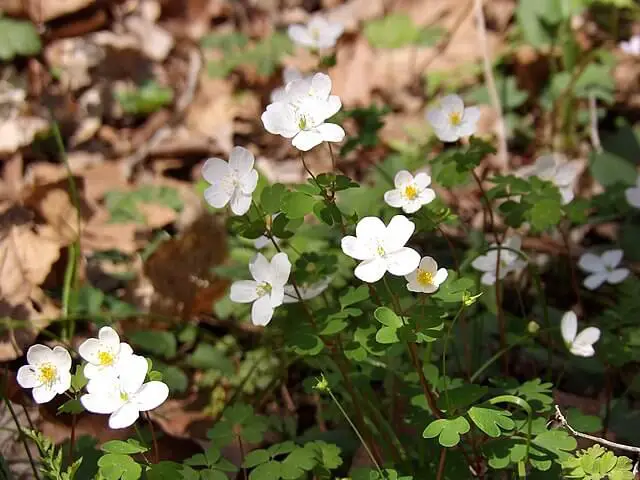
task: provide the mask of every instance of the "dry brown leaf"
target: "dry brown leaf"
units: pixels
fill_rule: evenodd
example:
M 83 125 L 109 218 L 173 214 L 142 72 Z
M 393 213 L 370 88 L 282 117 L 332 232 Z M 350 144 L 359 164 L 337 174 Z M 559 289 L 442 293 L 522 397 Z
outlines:
M 40 133 L 48 128 L 48 122 L 42 118 L 31 116 L 21 117 L 0 121 L 0 154 L 12 154 L 20 148 L 31 144 L 36 134 Z
M 177 212 L 172 208 L 167 206 L 154 203 L 137 203 L 137 209 L 145 216 L 145 225 L 151 229 L 155 229 L 163 227 L 175 221 L 177 217 Z
M 35 22 L 43 23 L 61 16 L 79 11 L 95 3 L 95 0 L 26 0 L 26 10 L 31 19 Z

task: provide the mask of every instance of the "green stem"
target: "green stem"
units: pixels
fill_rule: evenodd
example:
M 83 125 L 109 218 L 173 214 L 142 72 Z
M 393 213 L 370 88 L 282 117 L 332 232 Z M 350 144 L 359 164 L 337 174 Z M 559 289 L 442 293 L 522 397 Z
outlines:
M 37 469 L 36 464 L 34 460 L 23 432 L 18 418 L 9 399 L 5 395 L 5 387 L 3 384 L 2 393 L 2 397 L 16 426 L 18 435 L 24 447 L 35 478 L 36 480 L 40 479 Z
M 457 320 L 461 314 L 464 309 L 464 305 L 463 303 L 453 319 L 445 337 L 442 360 L 442 374 L 443 378 L 446 378 L 446 361 L 447 353 L 450 337 L 451 332 L 453 329 Z M 447 406 L 447 412 L 450 412 L 449 393 L 449 386 L 445 384 L 445 399 Z

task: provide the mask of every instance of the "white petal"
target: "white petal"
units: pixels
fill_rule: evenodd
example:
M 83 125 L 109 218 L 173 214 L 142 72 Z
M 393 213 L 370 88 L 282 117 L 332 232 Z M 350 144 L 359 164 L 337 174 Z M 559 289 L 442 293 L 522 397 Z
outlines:
M 277 102 L 267 106 L 266 110 L 262 114 L 261 119 L 265 128 L 269 133 L 281 135 L 286 138 L 293 138 L 300 130 L 296 122 L 295 113 L 293 106 L 282 102 Z
M 97 361 L 93 363 L 89 363 L 85 364 L 83 371 L 84 374 L 87 379 L 92 379 L 97 377 L 101 374 L 104 369 L 102 366 L 97 365 Z
M 202 168 L 202 175 L 205 180 L 210 183 L 214 183 L 222 181 L 230 175 L 230 167 L 228 163 L 223 160 L 219 158 L 214 157 L 208 159 L 205 163 Z
M 266 236 L 264 235 L 254 240 L 254 247 L 256 250 L 260 250 L 271 244 L 271 240 Z
M 310 150 L 316 146 L 323 142 L 323 138 L 319 131 L 313 130 L 303 130 L 298 133 L 292 140 L 292 145 L 298 149 L 305 152 Z
M 91 393 L 80 396 L 80 401 L 85 409 L 90 412 L 100 414 L 110 414 L 114 412 L 122 406 L 123 402 L 119 400 L 119 396 L 101 393 Z
M 93 363 L 99 363 L 98 354 L 100 350 L 100 341 L 95 338 L 89 338 L 82 343 L 78 348 L 78 352 L 83 359 L 88 362 Z
M 634 188 L 629 188 L 625 190 L 625 196 L 627 201 L 631 206 L 636 208 L 640 208 L 640 188 L 636 187 Z
M 133 356 L 133 350 L 131 346 L 127 343 L 125 342 L 121 342 L 119 347 L 118 356 L 118 361 L 120 361 L 127 360 L 132 354 Z
M 607 282 L 611 284 L 616 284 L 620 283 L 625 280 L 628 276 L 630 272 L 627 268 L 620 268 L 612 271 L 607 278 Z
M 433 258 L 429 256 L 425 256 L 420 260 L 419 269 L 435 275 L 437 271 L 438 267 L 437 262 Z
M 270 99 L 271 103 L 281 102 L 286 101 L 286 92 L 284 87 L 278 87 L 272 91 L 270 95 Z
M 56 395 L 56 391 L 52 388 L 52 385 L 48 384 L 44 384 L 34 387 L 32 391 L 33 398 L 36 403 L 41 404 L 46 403 L 52 400 Z
M 100 342 L 110 348 L 111 350 L 116 351 L 118 350 L 120 343 L 120 339 L 118 334 L 112 327 L 106 326 L 100 329 L 98 333 L 98 338 Z
M 559 188 L 559 189 L 562 199 L 562 204 L 565 205 L 569 204 L 574 198 L 575 196 L 573 190 L 573 186 L 567 186 L 569 187 Z
M 581 256 L 577 265 L 584 271 L 593 273 L 605 271 L 605 266 L 600 256 L 590 253 L 586 253 Z
M 561 332 L 563 340 L 570 345 L 576 337 L 577 329 L 577 318 L 576 314 L 572 311 L 567 311 L 563 316 L 561 320 Z
M 423 190 L 427 188 L 431 183 L 431 178 L 427 173 L 421 172 L 422 173 L 418 173 L 414 178 L 413 181 L 418 188 L 419 190 Z
M 17 381 L 19 385 L 23 388 L 33 388 L 41 384 L 38 374 L 33 366 L 29 365 L 25 365 L 20 367 L 17 373 Z
M 239 146 L 235 146 L 231 151 L 229 159 L 229 166 L 237 172 L 241 176 L 248 173 L 253 169 L 254 161 L 254 155 L 247 149 L 243 147 Z
M 231 301 L 238 303 L 249 303 L 255 301 L 258 297 L 257 291 L 258 287 L 258 283 L 254 281 L 248 280 L 241 280 L 233 282 L 230 289 L 230 297 Z
M 270 282 L 273 286 L 284 286 L 288 280 L 291 270 L 291 264 L 286 253 L 282 252 L 279 252 L 272 258 L 270 266 L 271 275 Z
M 447 127 L 434 128 L 434 132 L 439 140 L 443 142 L 450 143 L 455 142 L 459 140 L 460 136 L 457 131 L 457 130 L 449 126 L 445 126 Z
M 587 327 L 578 334 L 575 338 L 573 344 L 574 346 L 581 345 L 588 345 L 590 346 L 596 343 L 599 339 L 601 334 L 600 329 L 593 327 Z
M 288 35 L 293 42 L 303 46 L 309 47 L 314 45 L 313 39 L 306 28 L 301 25 L 290 25 L 287 31 Z
M 404 247 L 400 249 L 384 256 L 387 266 L 387 270 L 392 274 L 398 276 L 403 276 L 408 274 L 416 269 L 420 262 L 420 256 L 417 251 L 407 247 Z
M 63 347 L 59 346 L 55 346 L 52 352 L 52 358 L 51 362 L 55 365 L 59 372 L 69 371 L 71 367 L 72 362 L 71 357 L 68 351 Z
M 295 80 L 298 80 L 303 78 L 302 72 L 296 68 L 291 66 L 285 66 L 283 69 L 283 80 L 285 84 L 289 83 Z
M 252 199 L 252 195 L 247 195 L 236 189 L 231 197 L 230 204 L 231 211 L 237 216 L 241 216 L 248 212 L 251 206 Z
M 521 248 L 522 241 L 520 236 L 518 235 L 514 235 L 509 237 L 504 241 L 503 245 L 509 249 L 519 251 Z M 504 253 L 508 253 L 506 252 L 501 252 Z M 514 255 L 516 254 L 512 252 Z
M 58 378 L 53 387 L 57 394 L 62 394 L 66 392 L 71 386 L 71 373 L 67 370 L 65 371 L 58 371 Z
M 436 195 L 434 190 L 427 188 L 421 192 L 418 198 L 419 202 L 421 205 L 425 205 L 430 203 L 435 199 Z
M 205 201 L 209 204 L 215 208 L 222 208 L 226 206 L 231 198 L 234 190 L 230 183 L 217 183 L 205 189 L 204 195 Z
M 620 249 L 611 250 L 605 251 L 602 255 L 601 259 L 603 264 L 607 267 L 612 269 L 617 267 L 620 263 L 622 259 L 623 255 L 623 251 Z
M 347 236 L 341 239 L 341 246 L 343 253 L 357 260 L 366 260 L 372 258 L 375 254 L 371 250 L 369 244 L 353 236 Z
M 570 348 L 570 351 L 573 355 L 583 357 L 590 357 L 594 355 L 595 351 L 591 345 L 572 344 Z
M 580 171 L 581 167 L 581 162 L 573 161 L 563 163 L 557 167 L 555 178 L 555 182 L 557 185 L 561 185 L 572 186 L 576 179 Z
M 242 193 L 250 196 L 256 189 L 259 177 L 257 170 L 253 169 L 239 178 L 239 186 Z
M 399 208 L 401 207 L 406 203 L 402 195 L 400 190 L 396 189 L 387 191 L 384 195 L 384 199 L 387 204 L 392 207 Z
M 414 177 L 409 171 L 405 170 L 399 170 L 394 177 L 394 184 L 397 189 L 402 190 L 406 185 L 414 182 Z
M 381 240 L 386 236 L 386 227 L 382 220 L 376 217 L 363 217 L 358 223 L 356 227 L 356 237 L 360 240 L 365 241 L 370 239 Z
M 461 98 L 458 95 L 453 94 L 443 97 L 440 101 L 440 108 L 446 113 L 458 112 L 462 114 L 464 111 L 464 104 Z
M 436 273 L 434 277 L 433 281 L 436 286 L 438 286 L 445 282 L 448 277 L 448 270 L 444 268 L 440 268 Z
M 144 357 L 137 355 L 133 355 L 132 357 L 125 367 L 119 372 L 122 389 L 129 394 L 137 392 L 144 382 L 148 369 L 148 363 Z
M 423 290 L 423 286 L 415 279 L 413 279 L 406 284 L 406 287 L 408 291 L 416 293 L 424 293 Z
M 370 260 L 366 260 L 362 262 L 355 268 L 354 273 L 357 278 L 365 282 L 372 283 L 376 282 L 384 276 L 387 268 L 387 263 L 381 257 L 377 257 Z
M 464 109 L 463 119 L 463 123 L 466 124 L 472 125 L 475 132 L 475 127 L 481 115 L 481 110 L 477 107 L 473 106 Z
M 134 424 L 139 417 L 139 410 L 133 403 L 129 402 L 121 406 L 120 408 L 110 415 L 108 423 L 111 429 L 119 429 L 126 428 Z
M 402 207 L 403 211 L 408 214 L 412 214 L 418 211 L 422 207 L 422 203 L 418 200 L 420 199 L 416 199 L 414 200 L 410 200 L 405 203 Z
M 494 271 L 487 271 L 482 275 L 480 280 L 483 285 L 494 285 L 496 281 L 496 276 Z
M 273 285 L 271 291 L 269 295 L 270 303 L 271 307 L 275 309 L 277 307 L 284 303 L 284 285 Z
M 495 271 L 496 266 L 497 258 L 495 254 L 491 255 L 487 254 L 485 255 L 481 255 L 477 257 L 472 261 L 471 266 L 477 270 L 484 272 L 491 272 Z
M 345 136 L 345 132 L 342 127 L 336 124 L 330 123 L 323 123 L 316 128 L 316 130 L 322 137 L 325 142 L 339 142 L 343 140 Z
M 321 98 L 326 99 L 329 97 L 332 88 L 332 84 L 331 80 L 329 76 L 323 73 L 316 73 L 312 78 L 311 84 L 312 94 Z
M 340 110 L 342 106 L 341 99 L 335 95 L 330 95 L 324 106 L 324 110 L 323 115 L 325 118 L 325 120 L 330 118 L 334 115 Z M 344 137 L 344 132 L 343 135 Z
M 431 125 L 434 130 L 438 130 L 446 127 L 450 127 L 449 119 L 443 111 L 442 109 L 438 108 L 428 109 L 426 116 L 427 120 Z
M 584 279 L 583 284 L 586 288 L 590 290 L 594 290 L 598 288 L 607 280 L 608 276 L 608 272 L 597 272 L 599 273 L 594 273 L 588 276 Z
M 271 321 L 274 311 L 269 297 L 270 296 L 266 295 L 261 297 L 254 302 L 252 306 L 251 317 L 253 324 L 259 326 L 265 326 Z
M 30 347 L 27 352 L 27 362 L 32 365 L 38 365 L 38 364 L 51 361 L 53 351 L 49 347 L 39 344 L 35 344 Z
M 402 215 L 396 215 L 391 220 L 386 228 L 385 235 L 384 247 L 388 254 L 403 247 L 408 241 L 415 230 L 415 224 L 404 216 Z
M 156 408 L 163 403 L 168 398 L 169 392 L 168 386 L 162 382 L 158 381 L 152 381 L 144 384 L 134 397 L 140 411 L 148 411 Z
M 272 279 L 271 264 L 263 254 L 257 253 L 252 259 L 249 264 L 249 269 L 253 278 L 258 282 L 271 282 Z

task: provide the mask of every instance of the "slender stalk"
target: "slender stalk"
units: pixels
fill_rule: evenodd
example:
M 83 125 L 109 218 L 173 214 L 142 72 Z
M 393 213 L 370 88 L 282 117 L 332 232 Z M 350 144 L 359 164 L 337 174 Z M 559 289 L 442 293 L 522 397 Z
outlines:
M 436 479 L 439 480 L 443 479 L 445 468 L 446 458 L 447 452 L 447 448 L 442 448 L 440 452 L 440 455 L 438 468 L 437 475 Z
M 152 439 L 152 443 L 154 452 L 154 462 L 157 463 L 159 462 L 159 458 L 160 454 L 154 427 L 153 423 L 150 416 L 149 412 L 145 412 L 145 415 L 148 422 Z
M 330 142 L 325 142 L 327 145 L 329 150 L 332 163 L 332 169 L 335 173 L 336 169 L 336 161 L 333 150 Z
M 69 465 L 72 465 L 74 461 L 75 449 L 75 438 L 76 434 L 77 416 L 76 414 L 72 414 L 72 422 L 70 435 L 69 456 Z
M 241 465 L 243 465 L 242 469 L 243 471 L 243 475 L 245 480 L 248 480 L 248 474 L 247 470 L 244 466 L 245 455 L 245 451 L 241 435 L 236 436 L 241 457 Z
M 305 170 L 311 178 L 315 181 L 316 185 L 320 186 L 319 185 L 316 177 L 313 173 L 309 168 L 306 163 L 304 156 L 304 155 L 301 150 L 300 152 L 300 156 L 303 166 Z
M 442 361 L 442 376 L 446 378 L 446 363 L 447 353 L 450 337 L 451 332 L 453 329 L 457 320 L 460 316 L 464 308 L 464 303 L 460 308 L 455 316 L 452 321 L 451 325 L 447 331 L 444 342 Z M 447 405 L 447 411 L 451 410 L 449 404 L 448 385 L 445 389 L 445 398 Z
M 40 479 L 36 465 L 30 450 L 25 436 L 23 432 L 18 418 L 9 399 L 5 396 L 4 385 L 3 388 L 2 397 L 16 426 L 18 435 L 23 445 L 36 480 Z

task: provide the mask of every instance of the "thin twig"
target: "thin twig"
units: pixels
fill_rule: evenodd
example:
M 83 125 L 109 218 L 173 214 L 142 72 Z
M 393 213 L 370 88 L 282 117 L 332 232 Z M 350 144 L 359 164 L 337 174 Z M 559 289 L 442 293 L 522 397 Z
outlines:
M 20 425 L 19 420 L 13 408 L 9 399 L 3 394 L 3 398 L 6 404 L 10 414 L 16 426 L 18 435 L 23 444 L 33 472 L 35 480 L 39 480 L 40 478 L 35 463 L 24 434 Z
M 493 109 L 497 112 L 498 159 L 500 168 L 506 168 L 508 164 L 507 134 L 502 105 L 498 93 L 489 52 L 485 19 L 483 9 L 483 0 L 475 0 L 475 9 L 480 48 L 482 53 L 484 73 L 485 81 Z
M 631 452 L 636 454 L 640 454 L 640 447 L 635 447 L 611 441 L 598 437 L 576 431 L 567 421 L 565 417 L 561 411 L 559 406 L 555 404 L 555 412 L 556 410 L 555 420 L 559 422 L 561 426 L 565 428 L 575 436 L 589 440 L 612 448 Z
M 447 448 L 442 448 L 440 453 L 440 457 L 439 462 L 437 474 L 437 480 L 441 480 L 443 478 L 444 474 L 445 467 L 446 461 Z
M 597 101 L 594 94 L 590 92 L 589 97 L 590 126 L 590 136 L 592 145 L 596 152 L 601 153 L 603 149 L 599 133 L 598 123 L 597 108 Z

